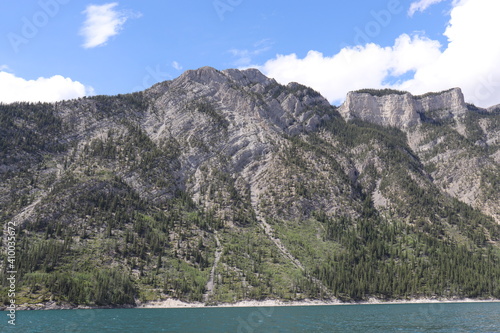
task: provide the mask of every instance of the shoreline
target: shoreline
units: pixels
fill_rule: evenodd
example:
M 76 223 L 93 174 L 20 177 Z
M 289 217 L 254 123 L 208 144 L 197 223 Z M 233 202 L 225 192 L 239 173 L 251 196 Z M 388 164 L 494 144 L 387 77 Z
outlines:
M 500 303 L 500 299 L 472 299 L 468 298 L 460 299 L 431 299 L 427 298 L 404 300 L 390 300 L 386 301 L 373 298 L 367 301 L 351 302 L 342 302 L 337 300 L 331 301 L 312 300 L 294 301 L 268 300 L 261 301 L 251 300 L 240 301 L 235 303 L 225 303 L 214 305 L 206 305 L 203 303 L 189 303 L 178 300 L 151 301 L 134 307 L 140 309 L 147 309 L 162 308 L 166 309 L 173 308 L 219 308 L 260 307 L 276 307 L 299 306 L 330 306 L 363 305 L 377 305 L 420 304 L 437 304 L 476 303 Z
M 309 306 L 342 306 L 365 305 L 386 305 L 419 304 L 445 304 L 468 303 L 500 303 L 500 299 L 476 299 L 466 298 L 462 299 L 454 298 L 447 299 L 427 298 L 420 298 L 405 300 L 383 300 L 372 298 L 368 300 L 356 302 L 342 302 L 338 300 L 307 300 L 297 301 L 265 300 L 261 301 L 253 300 L 246 300 L 233 303 L 225 303 L 210 305 L 199 302 L 188 303 L 177 299 L 169 299 L 158 301 L 149 301 L 145 303 L 139 303 L 135 305 L 115 306 L 91 306 L 64 304 L 56 304 L 55 302 L 34 304 L 22 304 L 16 307 L 16 311 L 49 310 L 80 310 L 103 309 L 178 309 L 201 308 L 244 308 L 267 307 Z M 6 308 L 0 307 L 1 310 L 6 311 Z

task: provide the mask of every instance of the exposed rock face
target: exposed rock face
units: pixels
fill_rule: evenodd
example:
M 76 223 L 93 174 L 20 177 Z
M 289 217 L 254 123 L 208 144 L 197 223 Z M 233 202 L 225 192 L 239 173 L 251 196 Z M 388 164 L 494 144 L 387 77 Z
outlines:
M 392 94 L 377 96 L 367 93 L 349 92 L 345 102 L 339 109 L 344 118 L 349 119 L 357 118 L 384 126 L 391 126 L 406 129 L 420 124 L 425 114 L 433 113 L 434 118 L 439 119 L 446 119 L 452 117 L 457 118 L 463 116 L 467 110 L 463 94 L 459 88 L 455 88 L 444 92 L 436 94 L 433 93 L 420 96 L 414 96 L 409 93 L 397 94 Z
M 384 126 L 396 127 L 407 133 L 409 146 L 431 170 L 431 175 L 436 183 L 445 191 L 452 196 L 475 207 L 492 216 L 500 223 L 500 197 L 486 185 L 485 179 L 500 175 L 499 152 L 499 117 L 498 106 L 482 109 L 465 103 L 463 94 L 458 87 L 438 93 L 430 93 L 415 97 L 409 93 L 379 90 L 381 91 L 353 92 L 348 93 L 345 103 L 338 109 L 345 119 L 358 119 Z
M 492 113 L 497 112 L 497 113 L 500 112 L 500 104 L 496 105 L 495 105 L 488 108 L 488 111 Z
M 329 119 L 331 107 L 326 99 L 310 89 L 293 82 L 285 88 L 272 79 L 268 78 L 255 69 L 241 71 L 232 69 L 220 71 L 210 67 L 204 67 L 200 69 L 188 71 L 175 80 L 158 84 L 145 92 L 147 96 L 154 99 L 154 108 L 157 114 L 151 114 L 145 124 L 146 131 L 157 141 L 170 136 L 175 137 L 185 148 L 182 158 L 182 174 L 192 174 L 196 176 L 186 184 L 197 200 L 202 194 L 198 193 L 202 175 L 198 168 L 203 166 L 212 165 L 221 153 L 230 158 L 231 163 L 225 166 L 229 173 L 242 173 L 252 187 L 255 181 L 247 173 L 249 167 L 263 164 L 259 160 L 275 150 L 275 144 L 280 142 L 283 134 L 293 135 L 314 130 L 319 124 L 321 119 Z
M 133 300 L 172 297 L 190 301 L 204 301 L 210 304 L 262 298 L 293 299 L 337 297 L 351 301 L 381 295 L 392 298 L 428 295 L 451 295 L 491 297 L 498 287 L 482 281 L 500 281 L 498 258 L 490 256 L 486 246 L 500 242 L 500 227 L 491 219 L 500 217 L 499 154 L 500 113 L 465 104 L 460 89 L 420 96 L 395 92 L 351 93 L 340 110 L 345 118 L 372 121 L 349 123 L 318 92 L 297 83 L 282 85 L 254 70 L 217 70 L 206 66 L 138 93 L 113 96 L 96 96 L 55 103 L 0 105 L 0 221 L 17 225 L 19 274 L 31 274 L 28 279 L 19 279 L 22 298 L 47 299 L 47 293 L 76 304 L 83 302 L 133 304 Z M 468 272 L 466 276 L 448 276 L 450 271 Z M 0 263 L 8 263 L 5 250 L 0 255 Z M 3 232 L 3 245 L 10 234 Z M 436 276 L 449 279 L 436 283 Z
M 439 93 L 430 93 L 414 97 L 416 106 L 417 112 L 422 113 L 430 113 L 435 112 L 443 119 L 450 117 L 459 118 L 464 116 L 468 109 L 466 103 L 465 103 L 463 94 L 460 88 L 455 88 Z
M 339 108 L 339 112 L 347 119 L 352 119 L 357 118 L 381 125 L 400 127 L 404 127 L 413 126 L 419 123 L 420 119 L 416 106 L 415 99 L 410 94 L 381 96 L 381 97 L 374 96 L 368 93 L 363 93 L 349 92 L 343 105 Z
M 280 132 L 295 133 L 302 130 L 313 130 L 319 122 L 319 117 L 324 115 L 313 112 L 313 108 L 330 108 L 327 100 L 317 93 L 314 97 L 307 93 L 313 90 L 297 84 L 290 84 L 289 88 L 300 93 L 293 96 L 284 90 L 272 79 L 267 78 L 257 70 L 253 69 L 242 71 L 229 69 L 222 72 L 208 66 L 200 69 L 187 71 L 176 80 L 159 84 L 147 91 L 148 95 L 162 94 L 156 102 L 158 108 L 166 111 L 175 110 L 179 106 L 174 102 L 181 99 L 185 105 L 192 101 L 209 104 L 224 116 L 230 119 L 229 126 L 233 124 L 247 124 L 251 121 L 270 121 L 269 125 L 276 131 Z M 267 99 L 257 98 L 262 94 L 266 95 L 270 93 L 272 98 Z M 184 126 L 179 131 L 184 131 Z

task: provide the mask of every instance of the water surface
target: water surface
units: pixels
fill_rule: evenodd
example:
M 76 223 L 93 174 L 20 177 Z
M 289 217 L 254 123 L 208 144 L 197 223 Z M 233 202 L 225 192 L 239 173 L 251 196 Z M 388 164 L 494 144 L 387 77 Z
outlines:
M 5 315 L 0 326 L 2 332 L 59 332 L 217 332 L 359 332 L 500 332 L 500 303 L 435 303 L 427 304 L 354 305 L 244 308 L 135 309 L 79 310 L 17 311 L 16 327 L 9 326 Z

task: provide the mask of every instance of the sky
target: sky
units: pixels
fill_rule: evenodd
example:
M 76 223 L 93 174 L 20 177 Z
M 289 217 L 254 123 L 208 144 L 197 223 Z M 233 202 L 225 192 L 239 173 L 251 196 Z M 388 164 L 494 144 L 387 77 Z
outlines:
M 256 68 L 284 85 L 293 81 L 307 85 L 320 92 L 334 105 L 340 105 L 349 91 L 365 88 L 393 88 L 418 94 L 458 87 L 462 88 L 466 101 L 484 107 L 500 104 L 500 39 L 499 0 L 312 0 L 308 1 L 258 0 L 142 0 L 93 1 L 81 0 L 23 0 L 0 2 L 0 102 L 7 103 L 18 101 L 55 101 L 93 95 L 114 95 L 143 90 L 158 82 L 176 78 L 186 70 L 209 66 L 222 70 L 230 68 Z

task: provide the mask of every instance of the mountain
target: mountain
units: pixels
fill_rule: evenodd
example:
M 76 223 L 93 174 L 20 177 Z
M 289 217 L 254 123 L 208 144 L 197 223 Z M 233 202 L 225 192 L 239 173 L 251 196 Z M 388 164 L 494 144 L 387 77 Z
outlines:
M 417 155 L 434 182 L 441 190 L 492 217 L 500 224 L 500 108 L 496 107 L 485 109 L 466 103 L 459 87 L 439 93 L 431 93 L 420 96 L 413 96 L 409 93 L 384 91 L 374 93 L 367 90 L 349 93 L 345 103 L 338 109 L 346 119 L 359 119 L 384 126 L 395 127 L 401 130 L 406 134 L 410 148 Z
M 15 236 L 17 247 L 15 259 L 2 252 L 2 302 L 9 305 L 6 266 L 13 264 L 17 272 L 17 304 L 127 305 L 168 298 L 217 304 L 247 299 L 338 299 L 346 301 L 432 297 L 500 298 L 500 257 L 498 129 L 500 114 L 497 108 L 483 109 L 464 103 L 460 89 L 417 96 L 398 91 L 366 90 L 350 93 L 342 107 L 331 106 L 318 92 L 294 82 L 284 86 L 253 69 L 220 71 L 205 66 L 137 93 L 113 96 L 96 96 L 49 104 L 14 103 L 0 106 L 0 214 L 4 227 L 2 247 L 8 248 L 9 226 L 16 225 Z

